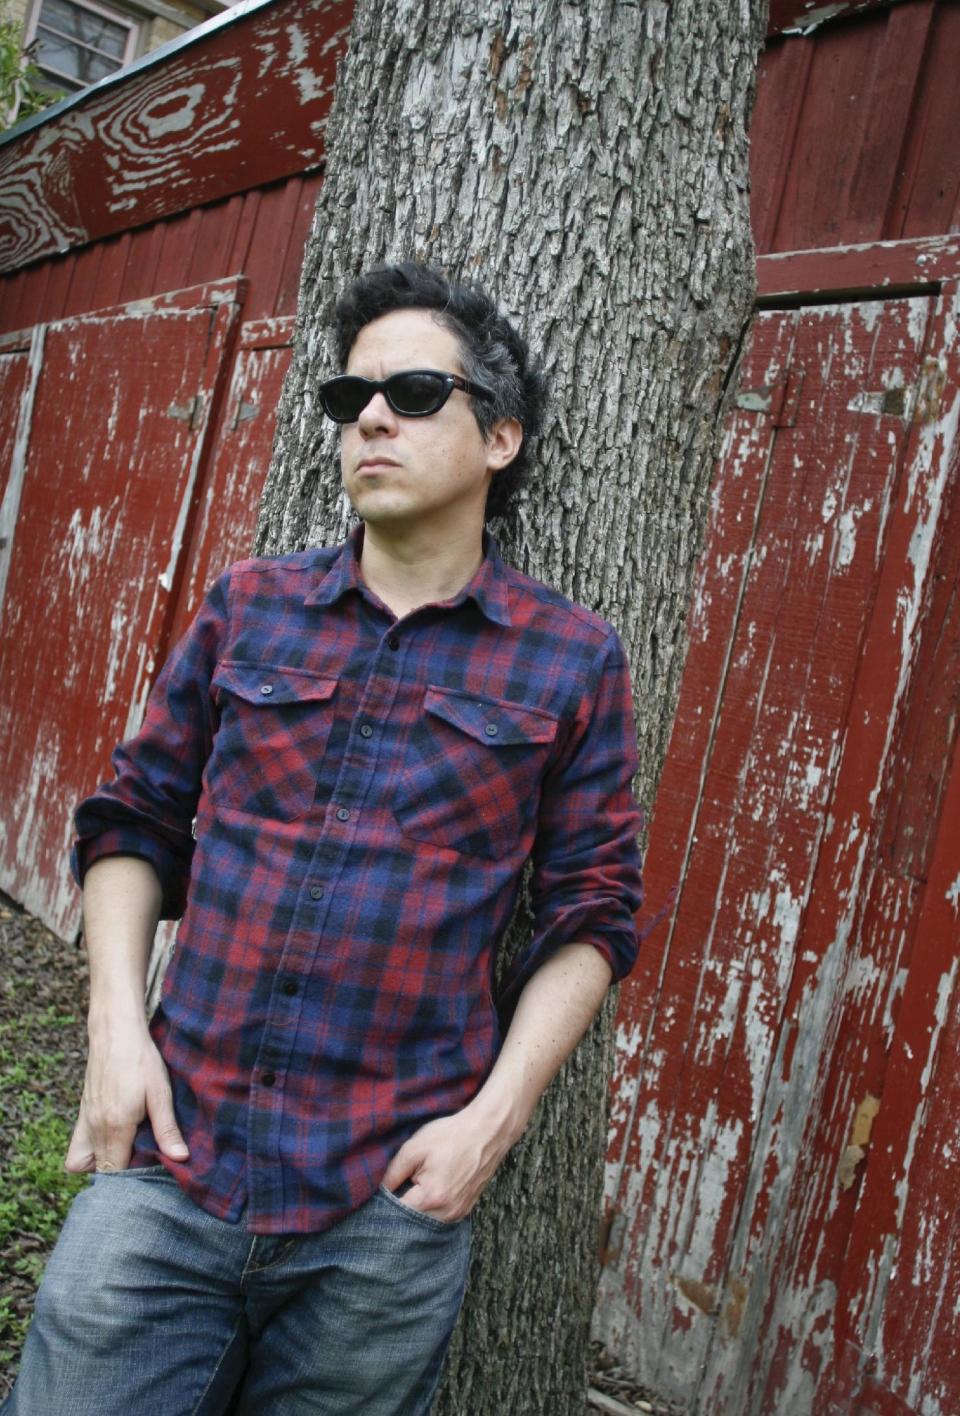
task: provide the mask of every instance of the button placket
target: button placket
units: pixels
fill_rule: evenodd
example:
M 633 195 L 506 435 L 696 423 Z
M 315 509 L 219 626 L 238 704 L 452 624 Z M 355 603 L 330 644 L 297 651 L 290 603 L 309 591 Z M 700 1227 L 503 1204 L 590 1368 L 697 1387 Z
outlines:
M 274 1167 L 279 1160 L 277 1130 L 283 1113 L 284 1095 L 296 1086 L 296 1076 L 285 1086 L 283 1069 L 291 1066 L 299 1021 L 307 1004 L 306 981 L 312 978 L 335 888 L 356 831 L 356 821 L 373 779 L 384 740 L 383 731 L 374 731 L 388 722 L 400 689 L 403 654 L 398 658 L 388 652 L 408 649 L 399 636 L 391 633 L 385 645 L 383 636 L 372 646 L 371 666 L 360 692 L 354 716 L 355 729 L 347 735 L 341 767 L 328 800 L 330 804 L 307 867 L 278 972 L 286 975 L 275 989 L 261 1040 L 260 1058 L 253 1075 L 264 1088 L 252 1119 L 248 1155 L 250 1159 L 249 1190 L 251 1214 L 267 1203 Z M 309 882 L 319 874 L 324 884 Z M 267 1084 L 265 1073 L 274 1079 Z
M 323 872 L 325 883 L 304 884 L 301 902 L 290 925 L 292 930 L 311 935 L 319 946 L 327 910 L 307 907 L 330 896 L 342 864 L 344 852 L 353 837 L 353 825 L 375 769 L 380 738 L 374 731 L 374 722 L 386 720 L 395 701 L 400 681 L 398 661 L 379 656 L 363 688 L 356 714 L 357 732 L 348 738 L 343 760 L 330 800 L 332 809 L 318 838 L 308 873 Z M 272 1010 L 264 1029 L 262 1058 L 274 1080 L 268 1083 L 263 1072 L 256 1073 L 262 1086 L 277 1088 L 277 1102 L 269 1106 L 264 1098 L 265 1111 L 276 1110 L 282 1078 L 276 1067 L 289 1063 L 286 1051 L 287 1041 L 292 1038 L 305 998 L 304 988 L 289 976 L 277 987 Z M 283 964 L 297 969 L 301 976 L 309 976 L 313 954 L 298 950 Z M 339 798 L 357 804 L 332 806 Z M 345 831 L 334 828 L 336 823 L 351 823 Z M 399 637 L 393 636 L 392 649 L 401 648 Z M 379 664 L 389 663 L 392 669 L 385 673 Z

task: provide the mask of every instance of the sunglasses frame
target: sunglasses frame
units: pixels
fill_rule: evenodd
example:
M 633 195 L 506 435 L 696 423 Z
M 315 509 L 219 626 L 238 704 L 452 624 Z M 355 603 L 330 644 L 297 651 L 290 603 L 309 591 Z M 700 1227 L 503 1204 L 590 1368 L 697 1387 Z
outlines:
M 363 410 L 378 393 L 382 393 L 392 411 L 399 416 L 416 418 L 431 416 L 442 408 L 454 390 L 458 389 L 470 395 L 491 401 L 493 396 L 489 390 L 460 376 L 432 369 L 414 368 L 397 371 L 383 380 L 369 380 L 356 375 L 340 375 L 325 381 L 319 385 L 318 392 L 324 412 L 333 422 L 343 425 L 356 422 Z M 427 375 L 441 382 L 437 405 L 421 412 L 409 412 L 398 407 L 391 395 L 390 386 L 393 381 L 414 375 Z M 328 403 L 328 390 L 335 385 L 341 385 L 345 382 L 362 385 L 369 390 L 367 398 L 354 417 L 339 417 L 332 412 Z

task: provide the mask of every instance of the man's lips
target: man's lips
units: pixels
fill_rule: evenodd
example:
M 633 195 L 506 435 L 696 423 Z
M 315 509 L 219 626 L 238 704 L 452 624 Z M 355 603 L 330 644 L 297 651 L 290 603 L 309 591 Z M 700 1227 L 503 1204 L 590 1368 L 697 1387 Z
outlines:
M 372 473 L 399 466 L 397 462 L 385 457 L 368 457 L 358 464 L 356 469 L 357 473 L 369 472 Z

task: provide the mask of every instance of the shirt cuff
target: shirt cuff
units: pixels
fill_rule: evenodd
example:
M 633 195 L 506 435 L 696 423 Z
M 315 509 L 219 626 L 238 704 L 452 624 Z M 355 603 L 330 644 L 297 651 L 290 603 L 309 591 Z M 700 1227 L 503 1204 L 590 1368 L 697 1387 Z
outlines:
M 125 855 L 138 857 L 147 861 L 154 867 L 162 888 L 161 919 L 179 919 L 183 914 L 186 904 L 189 868 L 185 870 L 181 859 L 163 843 L 140 828 L 114 826 L 91 837 L 77 839 L 72 846 L 70 858 L 71 871 L 76 882 L 81 888 L 87 871 L 96 860 L 112 855 Z
M 563 946 L 570 943 L 590 944 L 601 953 L 610 966 L 613 974 L 611 984 L 621 981 L 630 973 L 637 959 L 639 947 L 637 931 L 632 919 L 606 927 L 597 924 L 597 901 L 562 908 L 553 916 L 548 929 L 538 932 L 529 946 L 518 954 L 505 971 L 499 995 L 498 1010 L 502 1025 L 509 1020 L 521 992 L 536 970 Z

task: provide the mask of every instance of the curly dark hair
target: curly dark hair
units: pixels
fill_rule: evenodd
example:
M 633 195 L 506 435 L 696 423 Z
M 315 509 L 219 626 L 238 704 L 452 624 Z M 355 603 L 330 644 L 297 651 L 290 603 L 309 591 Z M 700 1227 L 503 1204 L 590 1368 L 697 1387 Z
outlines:
M 411 262 L 375 268 L 361 275 L 344 291 L 334 307 L 332 322 L 338 360 L 343 369 L 360 330 L 375 320 L 396 310 L 419 309 L 433 311 L 438 322 L 459 340 L 463 375 L 490 390 L 492 400 L 470 398 L 471 409 L 484 436 L 503 418 L 517 418 L 523 430 L 523 440 L 515 458 L 493 476 L 488 493 L 484 519 L 509 517 L 518 490 L 529 472 L 531 444 L 541 430 L 546 397 L 546 381 L 540 365 L 531 357 L 527 343 L 478 283 L 450 281 L 437 267 Z

